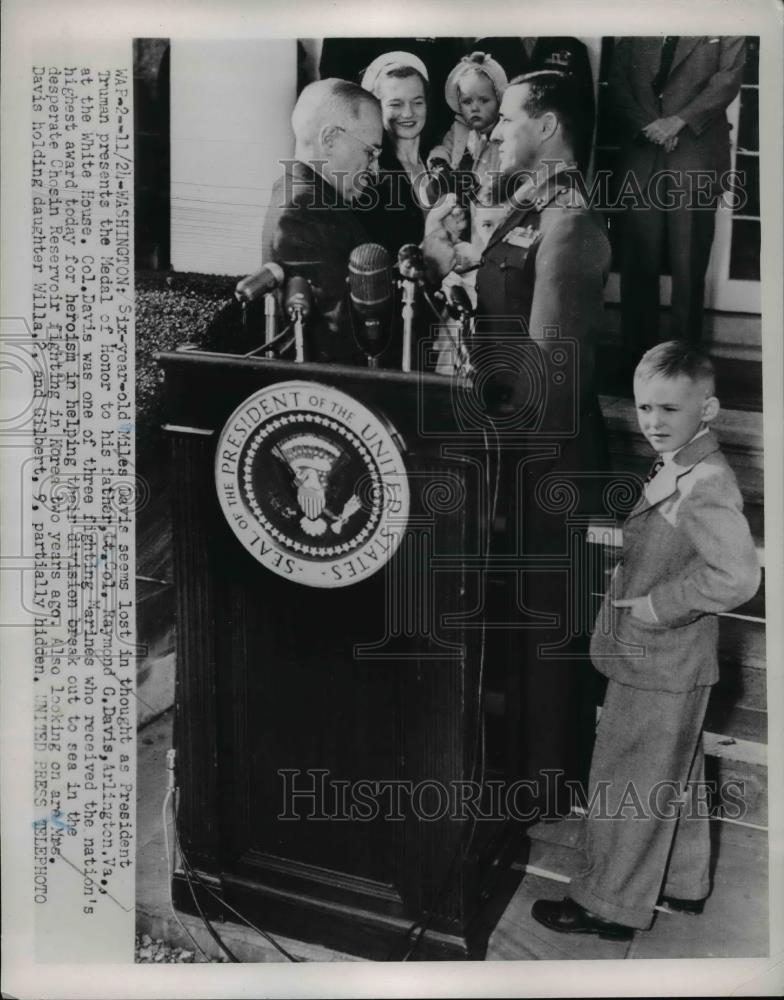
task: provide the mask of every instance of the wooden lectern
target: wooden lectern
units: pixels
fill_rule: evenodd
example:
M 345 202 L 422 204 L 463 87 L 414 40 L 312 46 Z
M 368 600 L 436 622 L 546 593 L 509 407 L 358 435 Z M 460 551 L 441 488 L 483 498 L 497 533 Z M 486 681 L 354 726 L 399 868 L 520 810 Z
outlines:
M 187 350 L 159 355 L 166 375 L 167 425 L 171 446 L 178 635 L 175 739 L 181 843 L 190 867 L 173 877 L 176 906 L 194 912 L 193 891 L 207 915 L 221 914 L 221 898 L 266 930 L 376 959 L 403 958 L 416 940 L 413 959 L 481 958 L 488 930 L 481 911 L 520 836 L 512 820 L 471 817 L 472 788 L 484 778 L 516 778 L 519 724 L 514 693 L 505 690 L 508 712 L 497 736 L 483 730 L 483 691 L 514 687 L 517 668 L 513 650 L 483 627 L 486 605 L 486 546 L 491 515 L 487 442 L 481 434 L 461 433 L 459 382 L 433 375 L 252 358 Z M 295 382 L 345 394 L 369 410 L 387 427 L 403 458 L 411 507 L 395 553 L 380 569 L 347 583 L 358 552 L 338 553 L 337 586 L 309 585 L 259 557 L 265 542 L 229 523 L 236 504 L 237 524 L 268 516 L 224 484 L 220 496 L 221 453 L 242 452 L 242 404 L 256 394 Z M 318 448 L 306 432 L 270 440 L 285 493 L 288 462 L 296 477 L 288 499 L 269 502 L 314 536 L 316 546 L 340 541 L 349 503 L 325 519 L 325 486 L 313 486 Z M 241 485 L 254 488 L 254 443 L 237 459 Z

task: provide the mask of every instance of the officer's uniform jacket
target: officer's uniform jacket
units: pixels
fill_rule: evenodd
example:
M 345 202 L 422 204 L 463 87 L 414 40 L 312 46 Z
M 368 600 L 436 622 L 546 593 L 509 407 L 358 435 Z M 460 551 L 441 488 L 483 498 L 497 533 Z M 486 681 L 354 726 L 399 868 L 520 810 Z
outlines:
M 625 522 L 622 556 L 599 614 L 590 647 L 593 664 L 608 677 L 631 687 L 671 692 L 683 692 L 718 681 L 717 645 L 719 612 L 729 611 L 750 599 L 759 587 L 760 571 L 755 548 L 742 508 L 742 499 L 733 474 L 714 436 L 709 432 L 693 439 L 673 456 L 651 481 Z M 634 617 L 628 608 L 613 608 L 614 600 L 649 596 L 658 623 L 648 624 Z
M 600 472 L 606 465 L 603 423 L 594 386 L 594 339 L 602 323 L 604 286 L 610 263 L 610 247 L 603 219 L 587 206 L 570 171 L 563 170 L 551 177 L 506 217 L 491 236 L 485 248 L 477 276 L 477 336 L 497 337 L 501 359 L 504 355 L 504 345 L 521 336 L 536 342 L 545 388 L 543 403 L 535 417 L 536 430 L 557 444 L 558 455 L 550 462 L 550 470 Z M 584 501 L 594 510 L 598 505 L 588 498 L 589 485 L 585 479 L 578 485 Z M 537 389 L 522 379 L 519 392 L 534 396 Z M 537 461 L 540 473 L 547 470 Z

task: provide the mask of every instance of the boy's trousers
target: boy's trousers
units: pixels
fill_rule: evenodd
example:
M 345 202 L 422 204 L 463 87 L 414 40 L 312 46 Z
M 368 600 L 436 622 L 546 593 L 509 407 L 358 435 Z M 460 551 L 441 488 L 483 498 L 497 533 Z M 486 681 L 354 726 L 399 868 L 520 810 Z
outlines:
M 570 896 L 577 902 L 603 918 L 644 930 L 651 922 L 659 893 L 690 900 L 704 899 L 709 893 L 710 842 L 704 781 L 704 758 L 701 732 L 711 687 L 703 686 L 687 692 L 673 693 L 638 689 L 609 680 L 597 733 L 589 782 L 589 815 L 586 825 L 587 868 L 570 885 Z

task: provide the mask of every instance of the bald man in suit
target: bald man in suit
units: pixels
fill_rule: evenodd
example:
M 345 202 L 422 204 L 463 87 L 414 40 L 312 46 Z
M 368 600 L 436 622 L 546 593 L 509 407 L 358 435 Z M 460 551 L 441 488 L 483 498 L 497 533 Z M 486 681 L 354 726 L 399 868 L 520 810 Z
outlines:
M 663 245 L 668 247 L 672 280 L 670 337 L 698 341 L 702 338 L 705 279 L 715 228 L 715 213 L 730 164 L 729 124 L 725 110 L 739 92 L 745 63 L 745 40 L 741 37 L 624 37 L 616 42 L 607 95 L 624 148 L 618 172 L 621 178 L 634 174 L 635 188 L 644 192 L 643 204 L 629 202 L 623 219 L 621 287 L 624 345 L 632 361 L 659 339 L 659 276 Z

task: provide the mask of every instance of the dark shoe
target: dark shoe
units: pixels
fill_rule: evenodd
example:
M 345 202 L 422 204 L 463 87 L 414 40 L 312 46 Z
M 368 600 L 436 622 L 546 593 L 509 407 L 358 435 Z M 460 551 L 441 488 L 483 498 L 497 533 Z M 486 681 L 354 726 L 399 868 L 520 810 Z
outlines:
M 603 939 L 625 941 L 631 940 L 634 933 L 633 928 L 607 920 L 587 910 L 567 896 L 561 903 L 545 900 L 537 900 L 533 905 L 531 913 L 538 922 L 552 930 L 564 933 L 573 933 L 596 934 Z
M 689 900 L 663 895 L 661 898 L 661 902 L 667 905 L 670 910 L 686 913 L 692 915 L 699 915 L 703 913 L 706 900 L 704 898 L 699 900 Z

